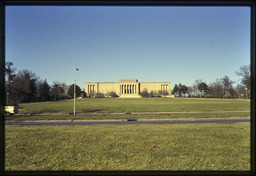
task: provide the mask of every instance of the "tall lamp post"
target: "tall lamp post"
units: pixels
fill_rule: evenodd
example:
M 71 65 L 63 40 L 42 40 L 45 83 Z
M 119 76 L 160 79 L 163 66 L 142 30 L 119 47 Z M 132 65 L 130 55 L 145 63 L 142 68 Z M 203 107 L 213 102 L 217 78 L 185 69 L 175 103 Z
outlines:
M 75 111 L 75 107 L 76 93 L 76 71 L 78 71 L 78 68 L 74 67 L 74 116 L 76 114 Z
M 9 103 L 9 92 L 7 92 L 7 106 Z
M 249 89 L 245 88 L 246 94 L 246 100 L 248 96 L 247 90 Z

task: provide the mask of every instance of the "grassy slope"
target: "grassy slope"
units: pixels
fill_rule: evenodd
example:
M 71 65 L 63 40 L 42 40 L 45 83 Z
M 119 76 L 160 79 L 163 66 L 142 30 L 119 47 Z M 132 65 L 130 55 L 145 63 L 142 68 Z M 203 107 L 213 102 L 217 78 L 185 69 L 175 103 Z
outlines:
M 144 119 L 162 119 L 185 118 L 215 118 L 238 117 L 250 117 L 250 100 L 236 100 L 214 99 L 192 99 L 172 98 L 174 99 L 166 98 L 153 98 L 131 99 L 107 98 L 98 98 L 96 99 L 79 99 L 76 103 L 76 110 L 77 114 L 76 119 L 115 119 L 125 119 L 129 118 Z M 19 110 L 19 114 L 35 114 L 31 116 L 10 116 L 5 118 L 8 120 L 62 120 L 73 119 L 73 100 L 65 100 L 67 101 L 32 103 L 26 103 L 20 104 Z M 168 112 L 167 114 L 124 114 L 127 112 L 133 112 L 137 113 L 148 112 Z M 238 111 L 245 111 L 243 112 L 236 112 Z M 115 114 L 117 113 L 123 113 L 121 114 Z
M 215 100 L 211 99 L 189 99 L 153 98 L 131 99 L 105 98 L 99 98 L 97 99 L 80 99 L 76 101 L 76 112 L 80 113 L 101 112 L 108 112 L 112 113 L 125 112 L 180 112 L 203 111 L 250 111 L 250 102 L 246 100 L 227 100 L 219 99 Z M 19 112 L 22 113 L 73 113 L 73 100 L 68 100 L 66 101 L 52 102 L 32 103 L 28 103 L 20 104 Z
M 118 126 L 110 125 L 88 126 L 68 126 L 18 127 L 6 126 L 6 170 L 250 170 L 250 130 L 249 123 L 241 123 L 239 124 L 199 124 L 167 125 L 146 125 Z

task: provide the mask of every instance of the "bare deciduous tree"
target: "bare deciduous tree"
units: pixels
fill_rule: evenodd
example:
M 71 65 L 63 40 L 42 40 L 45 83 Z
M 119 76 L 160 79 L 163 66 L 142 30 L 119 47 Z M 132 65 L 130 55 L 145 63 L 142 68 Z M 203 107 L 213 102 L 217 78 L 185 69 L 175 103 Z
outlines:
M 246 97 L 249 97 L 250 93 L 250 86 L 251 88 L 250 82 L 251 76 L 250 65 L 244 65 L 240 67 L 238 71 L 236 71 L 236 73 L 237 75 L 242 77 L 241 82 L 241 84 L 245 87 L 246 91 L 246 95 L 247 93 Z
M 222 85 L 223 83 L 224 94 L 228 94 L 230 90 L 231 89 L 234 82 L 235 81 L 229 80 L 231 79 L 227 76 L 225 76 L 221 79 Z

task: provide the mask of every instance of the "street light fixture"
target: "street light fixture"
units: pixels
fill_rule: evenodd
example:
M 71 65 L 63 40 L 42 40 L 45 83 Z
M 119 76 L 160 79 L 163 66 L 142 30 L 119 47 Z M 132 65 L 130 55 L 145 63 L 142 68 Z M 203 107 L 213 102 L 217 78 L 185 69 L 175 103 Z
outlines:
M 75 110 L 75 106 L 76 94 L 76 71 L 78 71 L 78 68 L 74 67 L 74 116 L 76 114 Z

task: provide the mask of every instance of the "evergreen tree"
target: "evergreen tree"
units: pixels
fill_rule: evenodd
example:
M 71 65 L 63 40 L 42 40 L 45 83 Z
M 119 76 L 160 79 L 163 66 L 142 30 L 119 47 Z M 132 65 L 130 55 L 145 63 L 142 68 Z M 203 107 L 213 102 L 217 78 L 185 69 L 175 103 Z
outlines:
M 13 80 L 14 91 L 12 96 L 16 103 L 23 102 L 33 102 L 37 100 L 37 87 L 38 79 L 39 79 L 36 75 L 36 74 L 28 70 L 20 70 L 18 74 Z
M 185 94 L 187 93 L 188 89 L 189 88 L 185 85 L 182 85 L 180 82 L 179 85 L 175 84 L 175 86 L 172 92 L 173 95 L 174 93 L 176 97 L 178 95 L 180 97 Z
M 172 94 L 177 95 L 175 94 L 179 92 L 179 88 L 177 84 L 176 83 L 172 91 Z
M 73 84 L 69 87 L 68 91 L 68 95 L 72 97 L 73 99 L 74 97 L 74 84 Z M 81 95 L 81 91 L 80 87 L 76 85 L 76 97 L 82 96 Z
M 65 92 L 64 90 L 58 82 L 54 82 L 52 88 L 50 90 L 50 95 L 54 101 L 56 101 L 62 98 L 62 97 Z
M 200 97 L 205 95 L 205 94 L 209 93 L 209 87 L 208 86 L 205 82 L 201 82 L 198 86 L 198 90 L 201 92 Z
M 38 100 L 41 101 L 49 101 L 51 99 L 50 94 L 50 87 L 45 78 L 45 81 L 39 84 L 38 89 Z

